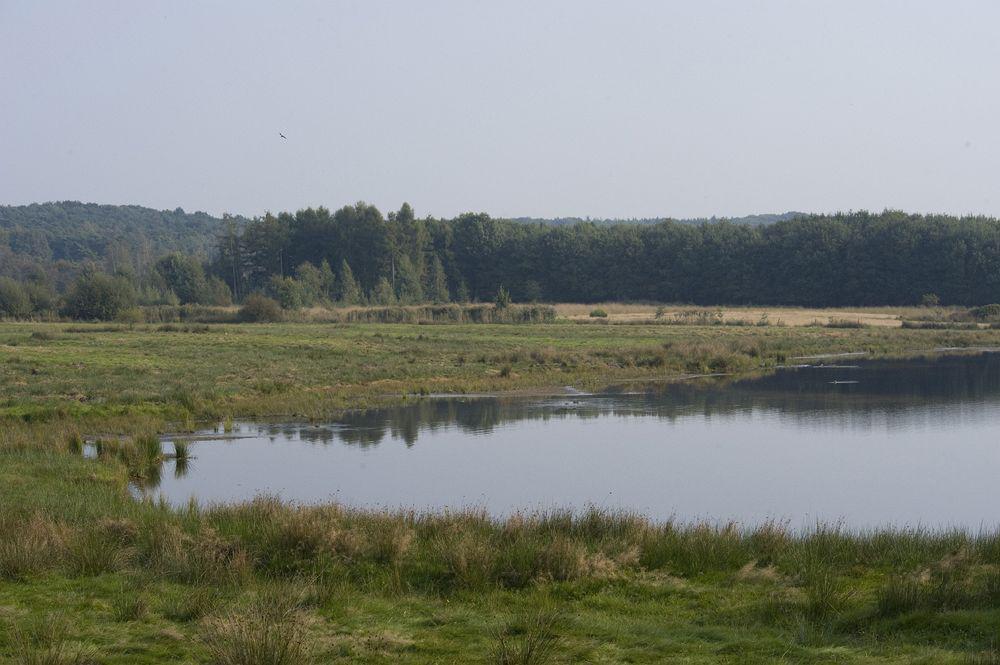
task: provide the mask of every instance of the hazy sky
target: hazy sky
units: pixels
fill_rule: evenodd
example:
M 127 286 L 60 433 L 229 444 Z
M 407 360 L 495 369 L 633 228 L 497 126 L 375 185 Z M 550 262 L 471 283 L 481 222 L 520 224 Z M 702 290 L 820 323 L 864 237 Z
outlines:
M 66 199 L 248 214 L 367 200 L 386 210 L 409 200 L 418 214 L 451 215 L 472 209 L 500 216 L 693 216 L 896 207 L 911 211 L 1000 213 L 1000 2 L 978 2 L 581 1 L 215 2 L 0 0 L 0 204 Z

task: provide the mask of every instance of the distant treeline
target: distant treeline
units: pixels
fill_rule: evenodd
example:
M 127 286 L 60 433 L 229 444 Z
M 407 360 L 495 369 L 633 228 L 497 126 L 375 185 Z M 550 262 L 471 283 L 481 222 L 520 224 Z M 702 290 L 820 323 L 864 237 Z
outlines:
M 212 249 L 222 220 L 203 212 L 187 213 L 181 208 L 161 211 L 134 205 L 108 205 L 66 201 L 18 206 L 0 206 L 0 244 L 12 254 L 35 258 L 42 261 L 103 261 L 118 251 L 120 261 L 129 262 L 137 255 L 147 252 L 154 258 L 173 251 L 207 255 Z M 232 218 L 240 222 L 244 218 Z
M 907 215 L 901 212 L 761 216 L 755 220 L 656 221 L 502 220 L 471 212 L 453 219 L 417 218 L 408 204 L 386 215 L 365 202 L 332 211 L 320 207 L 251 219 L 156 211 L 140 207 L 61 203 L 0 208 L 0 317 L 63 316 L 78 318 L 114 318 L 137 306 L 223 305 L 248 302 L 271 318 L 268 307 L 294 308 L 333 304 L 390 306 L 458 302 L 566 302 L 645 301 L 718 305 L 733 304 L 835 306 L 936 304 L 972 306 L 1000 302 L 1000 220 L 992 218 Z
M 663 217 L 645 218 L 617 218 L 565 217 L 552 218 L 518 217 L 511 220 L 520 223 L 555 225 L 569 225 L 583 223 L 591 223 L 601 226 L 627 224 L 648 225 L 669 221 L 673 221 L 683 224 L 691 224 L 714 223 L 724 221 L 736 224 L 763 225 L 808 215 L 804 213 L 792 211 L 778 214 L 761 214 L 738 217 L 709 217 L 676 219 Z
M 237 300 L 255 291 L 268 292 L 288 306 L 319 299 L 380 304 L 490 300 L 505 286 L 515 302 L 575 302 L 630 301 L 819 306 L 910 305 L 931 302 L 958 305 L 973 305 L 1000 301 L 1000 220 L 982 217 L 919 216 L 893 211 L 801 216 L 758 226 L 721 221 L 699 224 L 664 221 L 651 224 L 536 224 L 494 219 L 485 214 L 466 214 L 453 219 L 416 218 L 408 204 L 386 216 L 373 206 L 361 203 L 332 212 L 323 208 L 264 216 L 243 226 L 230 224 L 217 246 L 210 271 L 227 283 Z

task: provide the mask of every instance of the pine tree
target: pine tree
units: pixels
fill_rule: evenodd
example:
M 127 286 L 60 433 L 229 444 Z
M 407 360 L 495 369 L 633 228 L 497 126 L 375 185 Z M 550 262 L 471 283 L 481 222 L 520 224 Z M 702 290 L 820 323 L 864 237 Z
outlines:
M 372 303 L 385 306 L 395 304 L 396 298 L 388 278 L 382 277 L 379 281 L 371 296 Z
M 325 259 L 321 262 L 320 269 L 321 290 L 324 298 L 333 299 L 336 292 L 336 278 L 332 270 L 328 261 Z
M 406 255 L 401 255 L 397 269 L 397 295 L 400 302 L 407 304 L 419 303 L 424 300 L 424 294 L 419 273 L 414 265 Z
M 428 268 L 427 294 L 432 301 L 436 303 L 444 303 L 450 301 L 450 296 L 447 283 L 447 277 L 443 265 L 436 255 Z
M 462 303 L 466 303 L 470 302 L 470 293 L 467 285 L 464 279 L 460 281 L 456 294 L 456 301 Z
M 360 304 L 362 297 L 361 290 L 346 259 L 342 263 L 340 273 L 340 301 L 346 305 L 355 305 Z

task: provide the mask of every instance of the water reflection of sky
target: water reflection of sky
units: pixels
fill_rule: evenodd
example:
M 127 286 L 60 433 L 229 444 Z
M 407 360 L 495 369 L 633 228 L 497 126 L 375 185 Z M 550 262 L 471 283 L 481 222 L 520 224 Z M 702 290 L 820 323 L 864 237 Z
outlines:
M 1000 354 L 861 363 L 856 367 L 786 369 L 759 378 L 621 387 L 607 394 L 543 399 L 481 398 L 428 399 L 406 406 L 348 414 L 332 425 L 241 424 L 235 441 L 196 441 L 187 473 L 164 473 L 157 491 L 179 504 L 194 496 L 203 501 L 233 501 L 268 492 L 302 502 L 336 500 L 358 505 L 429 509 L 479 507 L 499 515 L 525 509 L 597 505 L 665 518 L 758 521 L 774 517 L 798 524 L 842 518 L 851 525 L 906 524 L 978 526 L 1000 522 L 995 479 L 1000 465 Z

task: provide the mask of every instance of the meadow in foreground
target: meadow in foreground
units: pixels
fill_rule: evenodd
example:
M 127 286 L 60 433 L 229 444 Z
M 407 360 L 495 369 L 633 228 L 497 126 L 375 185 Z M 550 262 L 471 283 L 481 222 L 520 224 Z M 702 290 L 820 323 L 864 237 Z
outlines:
M 905 530 L 853 533 L 829 525 L 794 534 L 778 524 L 752 528 L 648 522 L 640 516 L 591 512 L 526 515 L 501 521 L 470 513 L 428 515 L 354 510 L 340 506 L 292 507 L 265 496 L 245 505 L 178 509 L 130 497 L 128 483 L 154 472 L 162 456 L 155 433 L 209 417 L 275 414 L 315 416 L 420 392 L 520 389 L 716 370 L 753 370 L 814 353 L 864 350 L 882 354 L 946 346 L 995 345 L 999 331 L 551 325 L 511 326 L 222 326 L 199 332 L 92 328 L 55 325 L 0 325 L 4 422 L 0 439 L 0 653 L 15 663 L 140 662 L 296 663 L 313 661 L 542 663 L 547 662 L 890 662 L 963 663 L 1000 661 L 1000 534 Z M 83 442 L 102 439 L 94 459 L 82 456 Z

